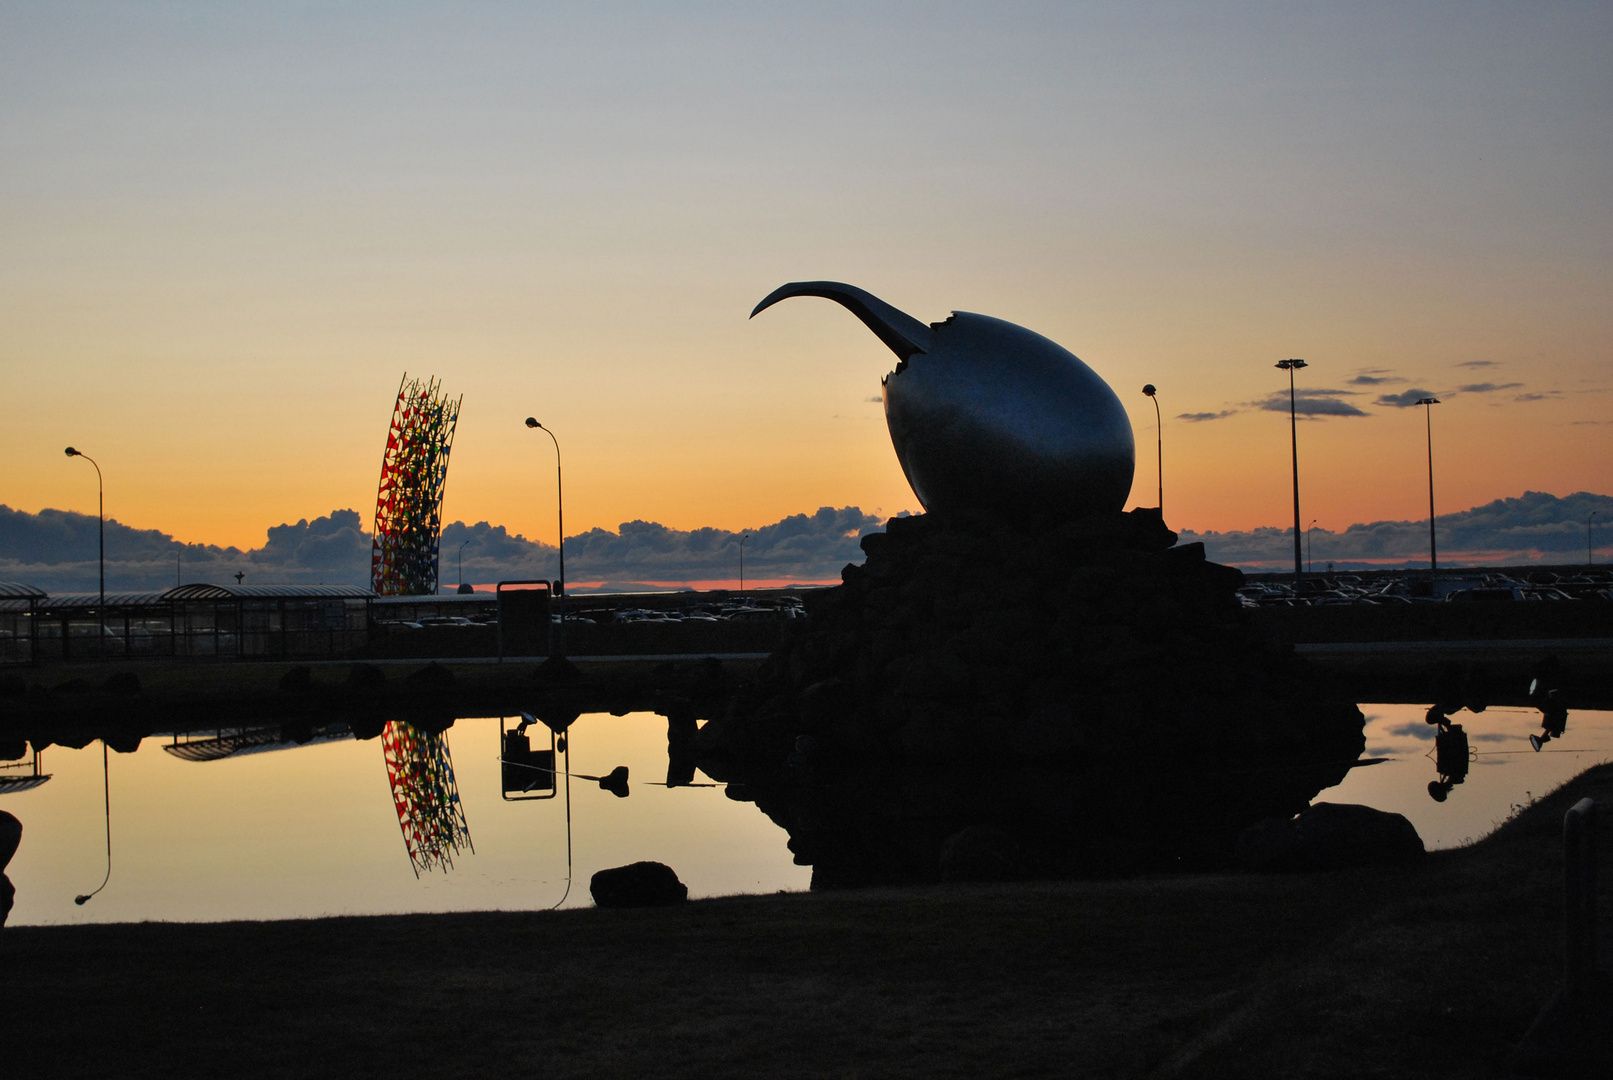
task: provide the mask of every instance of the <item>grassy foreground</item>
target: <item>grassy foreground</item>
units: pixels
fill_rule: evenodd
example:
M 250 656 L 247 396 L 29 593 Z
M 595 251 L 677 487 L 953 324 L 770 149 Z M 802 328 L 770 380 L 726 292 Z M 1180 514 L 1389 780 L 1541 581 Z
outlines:
M 1500 1075 L 1500 1065 L 1555 987 L 1560 961 L 1561 813 L 1586 794 L 1613 811 L 1613 766 L 1595 767 L 1474 846 L 1433 856 L 1421 868 L 1291 876 L 1202 876 L 1109 882 L 955 887 L 720 899 L 660 910 L 381 917 L 255 923 L 9 928 L 0 933 L 0 1005 L 9 1075 L 862 1077 L 1032 1076 L 1477 1077 Z M 1613 881 L 1613 842 L 1603 835 L 1601 881 Z

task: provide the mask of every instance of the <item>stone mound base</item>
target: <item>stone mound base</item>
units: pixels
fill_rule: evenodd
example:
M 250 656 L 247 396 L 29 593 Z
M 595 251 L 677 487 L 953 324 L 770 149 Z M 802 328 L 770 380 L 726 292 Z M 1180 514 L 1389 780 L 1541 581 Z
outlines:
M 864 536 L 865 565 L 845 567 L 842 586 L 809 597 L 809 626 L 778 649 L 729 714 L 703 726 L 694 743 L 705 770 L 732 783 L 730 795 L 753 799 L 791 833 L 797 861 L 815 865 L 814 885 L 939 879 L 945 840 L 970 827 L 996 829 L 1016 840 L 1028 876 L 1129 872 L 1163 866 L 1230 863 L 1239 833 L 1254 821 L 1297 814 L 1316 792 L 1337 782 L 1363 749 L 1360 710 L 1319 692 L 1293 655 L 1268 644 L 1251 629 L 1235 595 L 1242 573 L 1205 561 L 1202 545 L 1179 546 L 1155 510 L 1098 516 L 1043 532 L 965 527 L 922 516 L 891 521 L 886 532 Z

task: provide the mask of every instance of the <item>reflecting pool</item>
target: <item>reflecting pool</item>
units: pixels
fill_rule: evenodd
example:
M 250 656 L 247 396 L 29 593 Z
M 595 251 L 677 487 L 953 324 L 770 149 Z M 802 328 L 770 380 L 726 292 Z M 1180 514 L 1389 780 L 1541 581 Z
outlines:
M 692 786 L 668 787 L 667 719 L 652 713 L 584 715 L 569 728 L 571 887 L 567 889 L 568 822 L 564 779 L 552 799 L 506 800 L 500 734 L 514 723 L 493 718 L 458 720 L 436 743 L 316 732 L 301 746 L 247 733 L 236 747 L 203 735 L 146 738 L 135 753 L 108 755 L 113 864 L 108 886 L 82 907 L 73 898 L 93 890 L 106 871 L 102 746 L 47 748 L 41 762 L 51 780 L 30 790 L 0 794 L 0 806 L 23 821 L 24 841 L 6 872 L 18 890 L 10 925 L 151 920 L 201 921 L 359 914 L 588 906 L 588 879 L 597 870 L 643 859 L 674 867 L 694 897 L 807 889 L 812 868 L 794 865 L 786 834 L 752 804 L 728 799 L 723 788 L 696 771 Z M 1316 801 L 1358 802 L 1407 815 L 1430 848 L 1451 847 L 1486 834 L 1517 806 L 1613 755 L 1613 712 L 1575 712 L 1564 734 L 1535 752 L 1527 738 L 1541 728 L 1538 710 L 1501 708 L 1453 714 L 1468 738 L 1467 775 L 1435 802 L 1427 786 L 1438 777 L 1433 735 L 1420 705 L 1364 705 L 1368 757 L 1387 760 L 1355 769 Z M 625 799 L 585 777 L 606 777 L 624 765 L 630 778 Z M 548 730 L 535 725 L 530 744 L 541 753 L 550 746 Z M 1138 774 L 1146 773 L 1146 748 L 1139 748 Z
M 1565 734 L 1534 751 L 1528 737 L 1541 731 L 1541 711 L 1534 709 L 1492 707 L 1479 714 L 1464 710 L 1449 716 L 1467 735 L 1470 764 L 1465 780 L 1449 788 L 1443 803 L 1430 796 L 1428 784 L 1439 779 L 1435 749 L 1436 726 L 1425 722 L 1426 706 L 1395 704 L 1364 704 L 1366 746 L 1364 758 L 1387 758 L 1381 764 L 1353 768 L 1342 783 L 1318 794 L 1312 802 L 1360 803 L 1407 816 L 1429 849 L 1454 847 L 1482 837 L 1508 818 L 1515 807 L 1539 797 L 1589 767 L 1613 759 L 1613 711 L 1575 711 L 1570 715 Z
M 166 752 L 168 737 L 147 738 L 135 753 L 109 755 L 113 867 L 108 887 L 80 908 L 72 899 L 95 888 L 105 873 L 105 827 L 101 745 L 95 742 L 81 751 L 50 746 L 41 757 L 52 780 L 27 792 L 0 796 L 0 806 L 23 821 L 24 840 L 6 871 L 18 890 L 8 925 L 109 921 L 267 919 L 329 915 L 500 909 L 525 910 L 590 905 L 588 880 L 596 870 L 641 860 L 662 861 L 675 869 L 694 897 L 807 889 L 811 867 L 794 866 L 785 833 L 749 804 L 729 800 L 719 786 L 666 788 L 649 782 L 667 778 L 667 720 L 653 713 L 584 716 L 570 727 L 570 772 L 604 777 L 619 765 L 629 768 L 630 796 L 622 799 L 589 781 L 573 779 L 570 794 L 574 883 L 567 896 L 567 829 L 564 780 L 554 800 L 506 802 L 501 794 L 499 719 L 460 719 L 445 735 L 468 838 L 446 869 L 419 868 L 411 861 L 396 806 L 382 739 L 337 739 L 197 761 Z

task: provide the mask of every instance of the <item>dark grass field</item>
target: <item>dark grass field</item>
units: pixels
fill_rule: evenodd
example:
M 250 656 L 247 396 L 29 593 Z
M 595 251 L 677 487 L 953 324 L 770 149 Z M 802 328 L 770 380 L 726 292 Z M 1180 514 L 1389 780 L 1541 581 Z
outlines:
M 1588 772 L 1472 847 L 1431 857 L 1421 868 L 1291 876 L 1194 876 L 1109 882 L 925 888 L 706 900 L 675 909 L 355 918 L 267 923 L 9 928 L 0 933 L 0 1008 L 5 1076 L 951 1077 L 1020 1076 L 1484 1077 L 1494 1075 L 1554 989 L 1560 967 L 1561 813 L 1584 794 L 1613 809 L 1613 765 Z M 1613 881 L 1613 840 L 1603 843 L 1602 882 Z

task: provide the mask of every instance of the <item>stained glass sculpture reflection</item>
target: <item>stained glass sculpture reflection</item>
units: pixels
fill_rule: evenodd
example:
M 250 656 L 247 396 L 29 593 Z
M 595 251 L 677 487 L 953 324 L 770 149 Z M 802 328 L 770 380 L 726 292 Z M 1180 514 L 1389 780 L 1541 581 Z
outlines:
M 475 853 L 457 788 L 446 734 L 428 734 L 403 721 L 390 721 L 383 730 L 382 741 L 393 799 L 407 852 L 417 877 L 421 870 L 451 869 L 453 855 L 465 849 Z

